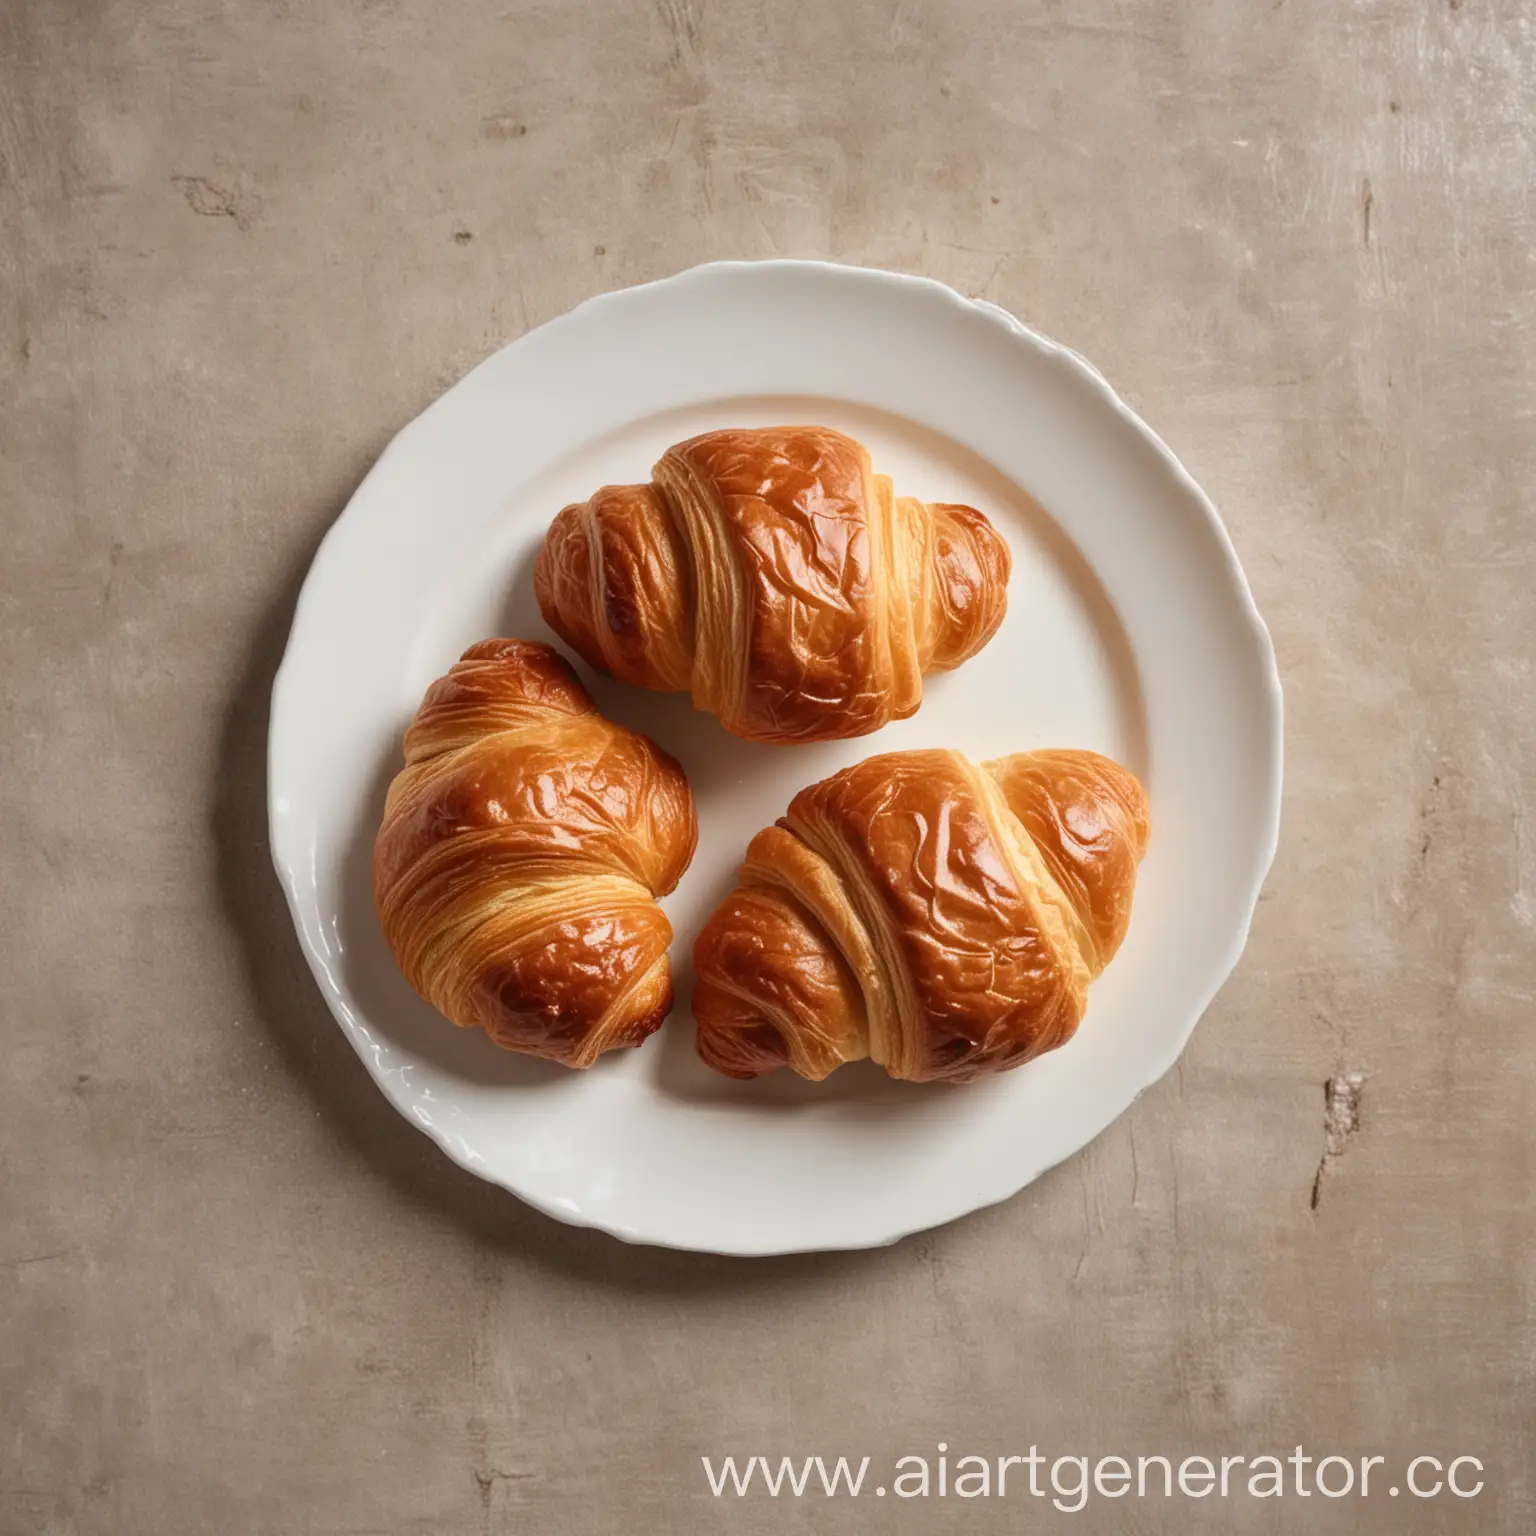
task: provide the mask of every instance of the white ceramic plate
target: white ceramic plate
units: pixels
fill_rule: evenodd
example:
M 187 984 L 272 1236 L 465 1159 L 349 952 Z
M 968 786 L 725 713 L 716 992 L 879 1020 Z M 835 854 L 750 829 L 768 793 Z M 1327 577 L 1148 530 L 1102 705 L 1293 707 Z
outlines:
M 991 307 L 928 280 L 816 263 L 717 264 L 593 300 L 507 346 L 454 387 L 392 442 L 321 546 L 303 590 L 272 702 L 269 781 L 272 850 L 307 954 L 330 1007 L 388 1098 L 458 1161 L 554 1216 L 639 1241 L 742 1254 L 878 1245 L 1006 1197 L 1090 1141 L 1169 1068 L 1239 954 L 1278 833 L 1282 704 L 1271 645 L 1217 513 L 1173 457 L 1088 364 Z M 679 1003 L 659 1035 L 580 1074 L 508 1054 L 438 1018 L 400 978 L 375 923 L 368 868 L 385 787 L 400 761 L 400 735 L 426 688 L 472 641 L 494 634 L 551 639 L 532 598 L 531 563 L 552 514 L 604 483 L 643 480 L 668 444 L 716 426 L 819 422 L 856 434 L 903 494 L 977 505 L 1009 539 L 1015 559 L 1006 623 L 979 657 L 928 684 L 919 714 L 863 740 L 790 748 L 742 744 L 679 698 L 649 694 L 584 674 L 605 713 L 652 736 L 683 762 L 699 801 L 699 853 L 668 909 Z M 781 814 L 795 790 L 874 751 L 940 745 L 980 758 L 1041 746 L 1090 747 L 1127 763 L 1148 785 L 1154 824 L 1126 945 L 1092 991 L 1086 1020 L 1069 1046 L 998 1080 L 958 1088 L 894 1083 L 866 1062 L 813 1086 L 782 1074 L 741 1085 L 708 1072 L 693 1054 L 691 937 L 726 890 L 751 834 Z

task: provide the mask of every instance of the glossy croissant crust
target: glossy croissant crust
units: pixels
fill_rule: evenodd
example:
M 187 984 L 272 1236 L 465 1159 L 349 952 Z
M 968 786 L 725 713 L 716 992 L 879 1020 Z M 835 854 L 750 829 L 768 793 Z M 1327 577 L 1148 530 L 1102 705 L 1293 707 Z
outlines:
M 665 1019 L 673 998 L 667 951 L 672 929 L 654 899 L 674 888 L 691 859 L 698 833 L 692 796 L 678 763 L 648 740 L 603 719 L 566 662 L 547 645 L 491 639 L 471 647 L 449 673 L 431 686 L 404 739 L 406 765 L 391 784 L 372 862 L 375 897 L 383 932 L 406 978 L 421 996 L 457 1025 L 481 1027 L 499 1046 L 586 1068 L 605 1050 L 640 1044 Z
M 913 713 L 921 702 L 923 674 L 956 666 L 986 645 L 1004 616 L 1011 557 L 1006 544 L 980 511 L 894 496 L 890 479 L 874 473 L 866 449 L 848 436 L 819 426 L 715 431 L 673 446 L 659 461 L 649 484 L 606 487 L 557 515 L 534 569 L 536 594 L 545 619 L 589 664 L 624 681 L 654 690 L 691 692 L 694 704 L 739 736 L 764 742 L 792 742 L 860 736 Z
M 783 1066 L 818 1081 L 846 1061 L 870 1057 L 898 1079 L 963 1081 L 1011 1068 L 1069 1040 L 1083 1015 L 1089 982 L 1109 963 L 1126 934 L 1136 873 L 1150 832 L 1146 799 L 1136 778 L 1109 759 L 1084 751 L 1025 752 L 977 765 L 955 751 L 913 751 L 874 756 L 800 792 L 785 817 L 752 840 L 737 886 L 707 922 L 695 946 L 697 1045 L 705 1063 L 733 1077 L 750 1077 Z

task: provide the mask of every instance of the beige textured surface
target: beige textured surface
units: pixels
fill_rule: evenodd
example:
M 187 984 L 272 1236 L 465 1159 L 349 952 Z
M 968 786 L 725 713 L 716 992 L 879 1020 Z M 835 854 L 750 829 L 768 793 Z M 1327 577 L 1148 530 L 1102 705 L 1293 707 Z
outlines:
M 1056 1521 L 1038 1502 L 709 1500 L 698 1456 L 740 1451 L 1067 1453 L 1326 1451 L 1481 1456 L 1489 1488 L 1480 1500 L 1095 1504 L 1065 1525 L 1090 1532 L 1527 1531 L 1536 1523 L 1536 1056 L 1531 1035 L 1536 915 L 1533 496 L 1536 479 L 1536 35 L 1518 0 L 1134 0 L 521 4 L 10 0 L 0 10 L 0 968 L 0 1531 L 1011 1531 Z M 1288 688 L 1287 828 L 1246 959 L 1174 1073 L 1088 1151 L 1003 1208 L 877 1254 L 750 1264 L 635 1250 L 553 1225 L 455 1170 L 375 1093 L 308 982 L 266 856 L 262 765 L 268 687 L 311 549 L 388 436 L 487 350 L 592 293 L 711 258 L 785 252 L 924 271 L 1000 302 L 1092 357 L 1173 444 L 1223 509 L 1275 638 Z

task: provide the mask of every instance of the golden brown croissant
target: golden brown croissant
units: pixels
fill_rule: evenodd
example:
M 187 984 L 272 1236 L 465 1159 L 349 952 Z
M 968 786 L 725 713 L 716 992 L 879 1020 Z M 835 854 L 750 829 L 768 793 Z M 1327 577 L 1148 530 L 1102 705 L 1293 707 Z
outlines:
M 1083 751 L 1021 753 L 977 766 L 955 751 L 911 751 L 874 756 L 800 792 L 781 821 L 753 838 L 736 889 L 710 918 L 695 944 L 697 1048 L 707 1064 L 730 1076 L 749 1077 L 783 1066 L 818 1081 L 846 1061 L 870 1057 L 895 1078 L 961 1081 L 1011 1068 L 1070 1039 L 1083 1013 L 1088 985 L 1112 958 L 1127 931 L 1136 872 L 1150 830 L 1146 801 L 1137 779 L 1106 757 Z
M 589 664 L 631 684 L 662 691 L 690 691 L 696 708 L 718 715 L 727 731 L 757 741 L 792 742 L 860 736 L 918 709 L 924 673 L 954 667 L 983 648 L 1003 619 L 1011 560 L 1006 544 L 983 515 L 972 508 L 894 497 L 889 478 L 873 473 L 867 450 L 841 433 L 817 426 L 715 431 L 669 448 L 646 485 L 607 486 L 555 518 L 537 559 L 534 584 L 544 618 Z
M 639 1044 L 662 1023 L 673 1002 L 667 951 L 672 929 L 654 899 L 674 888 L 691 859 L 698 833 L 692 796 L 678 763 L 648 740 L 602 718 L 566 661 L 547 645 L 492 639 L 471 647 L 449 673 L 432 685 L 404 739 L 406 765 L 389 789 L 372 868 L 381 927 L 404 974 L 419 994 L 457 1025 L 482 1027 L 497 1045 L 586 1068 L 605 1050 Z

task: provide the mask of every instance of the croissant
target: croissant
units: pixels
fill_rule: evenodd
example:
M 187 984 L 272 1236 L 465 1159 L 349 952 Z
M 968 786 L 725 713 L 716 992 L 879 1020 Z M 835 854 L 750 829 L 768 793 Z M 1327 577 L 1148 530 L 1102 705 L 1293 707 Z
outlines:
M 403 973 L 418 993 L 456 1025 L 481 1027 L 497 1045 L 579 1067 L 590 1066 L 601 1052 L 640 1044 L 665 1019 L 673 998 L 667 951 L 672 929 L 654 898 L 673 890 L 692 857 L 698 831 L 692 797 L 680 766 L 651 742 L 602 718 L 569 665 L 547 645 L 489 639 L 471 647 L 449 673 L 431 686 L 404 739 L 406 765 L 391 783 L 373 857 L 374 893 L 382 929 Z
M 1150 832 L 1146 800 L 1137 779 L 1109 759 L 1084 751 L 1025 752 L 977 765 L 953 751 L 911 751 L 874 756 L 798 793 L 785 817 L 753 838 L 736 887 L 704 926 L 695 945 L 697 1046 L 707 1065 L 742 1079 L 783 1066 L 818 1081 L 844 1062 L 869 1057 L 899 1079 L 965 1081 L 1014 1067 L 1069 1040 L 1083 1015 L 1088 985 L 1111 960 L 1126 934 L 1136 873 Z
M 669 448 L 645 485 L 610 486 L 560 512 L 548 532 L 534 568 L 536 595 L 546 621 L 589 665 L 632 684 L 659 691 L 690 691 L 696 708 L 715 714 L 732 734 L 767 743 L 859 737 L 919 708 L 924 673 L 952 668 L 982 649 L 1003 620 L 1010 569 L 1009 547 L 981 513 L 969 507 L 894 497 L 889 478 L 875 474 L 862 444 L 821 426 L 714 431 Z

